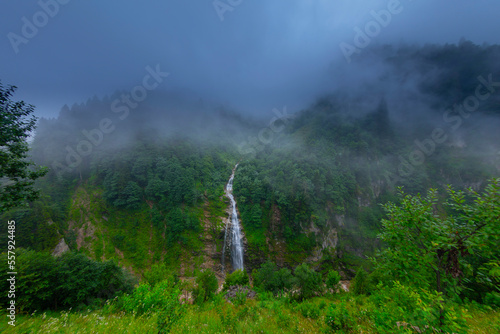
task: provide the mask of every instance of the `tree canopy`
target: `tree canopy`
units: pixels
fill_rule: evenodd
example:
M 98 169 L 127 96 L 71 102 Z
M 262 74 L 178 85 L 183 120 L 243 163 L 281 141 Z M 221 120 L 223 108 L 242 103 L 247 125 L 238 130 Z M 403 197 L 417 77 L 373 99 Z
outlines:
M 16 89 L 15 85 L 4 88 L 0 82 L 0 184 L 0 212 L 4 212 L 14 207 L 18 206 L 27 200 L 35 200 L 38 196 L 38 192 L 33 188 L 34 182 L 36 179 L 46 174 L 47 170 L 44 168 L 33 168 L 34 164 L 27 160 L 29 147 L 27 140 L 36 126 L 36 118 L 32 114 L 34 111 L 34 107 L 22 101 L 14 102 L 11 98 Z
M 498 266 L 499 260 L 498 244 L 500 227 L 500 179 L 493 179 L 481 195 L 470 189 L 468 193 L 447 188 L 448 199 L 440 206 L 438 192 L 434 189 L 429 190 L 426 196 L 417 195 L 413 196 L 400 192 L 401 204 L 389 203 L 384 206 L 389 218 L 382 220 L 383 230 L 380 236 L 387 246 L 374 261 L 378 272 L 389 281 L 395 280 L 421 288 L 435 290 L 449 296 L 459 294 L 464 287 L 462 278 L 468 273 L 469 280 L 476 275 L 487 277 L 493 275 L 485 268 Z M 494 277 L 489 277 L 490 282 L 496 281 Z

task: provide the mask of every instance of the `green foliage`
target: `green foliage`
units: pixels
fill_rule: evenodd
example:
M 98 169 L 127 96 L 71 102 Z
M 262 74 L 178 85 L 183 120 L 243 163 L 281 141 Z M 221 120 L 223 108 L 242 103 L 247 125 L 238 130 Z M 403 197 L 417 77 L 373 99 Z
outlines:
M 362 294 L 366 294 L 370 293 L 370 280 L 368 275 L 366 271 L 361 267 L 357 271 L 356 275 L 351 283 L 351 290 L 354 294 L 358 295 Z
M 176 283 L 171 280 L 164 280 L 152 287 L 148 283 L 143 283 L 136 287 L 132 294 L 124 295 L 118 303 L 120 308 L 127 312 L 139 315 L 159 311 L 158 320 L 158 329 L 167 330 L 173 323 L 179 319 L 183 311 L 183 306 L 179 303 L 180 290 Z
M 465 333 L 465 320 L 460 311 L 457 312 L 450 304 L 446 307 L 441 293 L 435 292 L 431 292 L 426 290 L 402 285 L 397 281 L 390 287 L 379 286 L 376 292 L 369 299 L 375 304 L 371 312 L 375 325 L 379 332 L 388 333 L 400 333 L 404 330 L 408 330 L 416 328 L 422 333 L 434 333 L 436 328 L 446 333 Z
M 158 314 L 157 319 L 157 326 L 158 334 L 162 334 L 169 333 L 171 330 L 173 325 L 180 320 L 183 316 L 185 312 L 185 308 L 179 304 L 177 300 L 170 298 L 168 303 L 164 306 Z
M 494 292 L 488 292 L 485 296 L 484 298 L 484 302 L 486 305 L 490 305 L 496 307 L 496 308 L 500 308 L 500 293 Z
M 408 195 L 401 192 L 401 204 L 388 203 L 384 207 L 390 218 L 382 220 L 383 230 L 380 236 L 387 246 L 374 261 L 377 270 L 386 282 L 396 279 L 403 283 L 426 289 L 434 289 L 449 296 L 455 296 L 460 293 L 461 287 L 460 277 L 464 274 L 463 269 L 474 264 L 467 264 L 467 260 L 473 261 L 474 257 L 466 256 L 479 252 L 490 258 L 499 256 L 495 246 L 500 236 L 500 180 L 492 180 L 483 193 L 479 194 L 471 190 L 467 198 L 466 193 L 448 188 L 448 199 L 443 204 L 444 209 L 448 210 L 450 214 L 436 214 L 439 203 L 436 190 L 430 190 L 426 197 Z
M 309 302 L 305 302 L 300 304 L 297 306 L 297 309 L 304 317 L 314 319 L 318 319 L 320 315 L 320 306 L 315 303 Z
M 159 264 L 153 264 L 150 269 L 146 270 L 143 275 L 146 283 L 147 283 L 154 288 L 156 284 L 157 284 L 165 280 L 171 281 L 175 284 L 177 284 L 179 280 L 176 274 L 172 273 L 172 271 L 168 269 L 164 262 Z
M 19 249 L 17 252 L 16 265 L 18 276 L 22 278 L 16 281 L 16 299 L 19 310 L 29 312 L 36 310 L 40 311 L 50 309 L 62 309 L 75 308 L 86 305 L 91 305 L 97 301 L 110 299 L 123 292 L 128 292 L 132 290 L 132 281 L 118 265 L 112 261 L 102 262 L 96 262 L 78 253 L 68 252 L 59 257 L 55 258 L 49 254 Z M 8 291 L 7 281 L 7 254 L 2 254 L 1 270 L 2 270 L 0 286 L 4 291 Z M 8 301 L 5 294 L 0 301 L 2 305 L 7 305 Z
M 238 290 L 235 297 L 231 299 L 233 303 L 237 306 L 240 306 L 245 304 L 247 300 L 247 292 L 244 290 Z
M 482 274 L 482 282 L 485 286 L 489 288 L 483 300 L 486 305 L 490 305 L 495 307 L 500 308 L 500 261 L 496 260 L 492 260 L 485 264 L 484 266 L 479 268 L 482 272 L 487 272 L 487 275 Z
M 223 289 L 226 290 L 231 286 L 239 285 L 240 286 L 248 286 L 249 284 L 249 279 L 248 275 L 245 270 L 239 269 L 237 270 L 236 270 L 232 273 L 226 276 Z
M 346 306 L 344 302 L 337 304 L 332 304 L 328 310 L 325 319 L 326 324 L 333 330 L 336 331 L 340 330 L 347 331 L 355 324 L 355 320 L 350 313 Z
M 169 233 L 169 237 L 170 241 L 174 241 L 179 240 L 181 234 L 184 229 L 184 222 L 182 210 L 180 208 L 176 208 L 171 210 L 167 216 L 167 222 Z
M 218 287 L 218 282 L 216 277 L 214 273 L 208 269 L 204 269 L 206 270 L 201 270 L 198 274 L 196 278 L 197 287 L 193 291 L 193 297 L 198 304 L 202 304 L 208 300 L 212 299 Z
M 327 275 L 325 282 L 326 288 L 335 292 L 339 289 L 340 285 L 340 279 L 341 279 L 340 275 L 337 271 L 333 270 L 330 270 Z
M 308 298 L 312 297 L 316 293 L 322 293 L 323 289 L 320 274 L 309 268 L 309 267 L 305 262 L 295 268 L 294 275 L 296 279 L 296 285 L 300 291 L 300 299 Z
M 10 99 L 17 88 L 14 86 L 9 86 L 5 88 L 0 84 L 0 192 L 0 213 L 6 212 L 7 210 L 38 198 L 39 192 L 33 188 L 35 180 L 43 176 L 47 173 L 47 169 L 43 168 L 34 168 L 34 163 L 27 161 L 29 148 L 27 140 L 36 126 L 36 118 L 32 115 L 35 108 L 31 105 L 27 105 L 22 101 L 15 102 Z
M 16 316 L 16 327 L 9 326 L 6 322 L 0 323 L 0 332 L 5 333 L 33 332 L 38 333 L 66 332 L 77 333 L 147 333 L 160 331 L 178 333 L 246 333 L 296 333 L 297 331 L 307 333 L 417 333 L 415 322 L 420 325 L 419 330 L 423 333 L 464 333 L 460 328 L 441 330 L 437 327 L 426 327 L 426 321 L 418 319 L 414 322 L 410 316 L 417 317 L 421 311 L 406 313 L 411 309 L 407 304 L 416 305 L 417 310 L 433 306 L 422 291 L 410 289 L 422 298 L 422 303 L 413 300 L 414 296 L 408 291 L 390 292 L 388 287 L 381 295 L 386 297 L 376 301 L 374 293 L 371 297 L 361 296 L 354 298 L 349 294 L 315 298 L 302 302 L 294 301 L 290 303 L 287 298 L 275 298 L 269 295 L 267 301 L 249 299 L 242 305 L 226 302 L 222 294 L 218 294 L 212 301 L 200 307 L 196 305 L 182 305 L 170 298 L 170 307 L 164 304 L 164 308 L 140 314 L 125 311 L 119 305 L 121 297 L 110 303 L 102 310 L 59 312 L 37 312 L 33 314 L 25 314 L 21 313 Z M 468 332 L 489 334 L 498 332 L 500 321 L 500 314 L 490 309 L 474 304 L 467 304 L 453 309 L 457 317 L 462 317 L 470 327 Z M 392 297 L 398 302 L 392 302 Z M 409 299 L 408 303 L 402 302 Z
M 260 269 L 254 269 L 252 274 L 254 286 L 259 289 L 277 294 L 283 291 L 290 290 L 293 286 L 295 284 L 295 280 L 290 270 L 286 268 L 279 269 L 271 260 L 261 265 Z
M 284 150 L 263 151 L 252 160 L 243 162 L 234 181 L 234 191 L 237 198 L 243 224 L 248 230 L 257 229 L 268 226 L 268 220 L 267 213 L 280 211 L 280 231 L 290 244 L 296 244 L 298 239 L 302 234 L 301 223 L 310 222 L 314 212 L 320 216 L 328 202 L 336 202 L 341 208 L 346 199 L 353 198 L 355 182 L 352 175 L 327 159 L 311 159 L 310 151 L 306 154 L 296 150 L 282 149 Z M 310 245 L 310 240 L 304 238 L 300 240 L 302 250 L 310 250 L 315 246 L 315 240 Z M 322 149 L 315 147 L 312 151 L 320 156 Z M 319 223 L 324 224 L 325 219 Z
M 140 206 L 141 201 L 142 203 L 142 190 L 136 182 L 130 181 L 129 181 L 123 192 L 125 204 L 125 207 L 131 209 L 138 209 Z
M 16 248 L 21 248 L 31 249 L 39 251 L 52 251 L 61 238 L 58 228 L 62 223 L 61 219 L 56 219 L 56 222 L 51 221 L 51 217 L 55 217 L 59 218 L 55 210 L 41 201 L 37 201 L 32 204 L 30 208 L 16 208 L 0 216 L 0 230 L 7 231 L 8 221 L 15 221 L 16 231 L 15 236 Z M 7 233 L 0 233 L 0 245 L 1 249 L 7 249 L 9 238 Z
M 183 139 L 180 143 L 173 140 L 162 145 L 139 147 L 122 152 L 115 152 L 110 156 L 101 158 L 100 167 L 96 172 L 104 187 L 104 198 L 111 204 L 119 208 L 136 209 L 140 203 L 146 200 L 157 204 L 161 211 L 168 211 L 177 207 L 182 204 L 196 205 L 203 195 L 199 191 L 200 186 L 209 193 L 214 193 L 216 188 L 222 187 L 225 180 L 220 173 L 214 174 L 214 170 L 224 171 L 228 169 L 228 165 L 217 156 L 221 153 L 214 147 L 206 148 L 192 141 Z

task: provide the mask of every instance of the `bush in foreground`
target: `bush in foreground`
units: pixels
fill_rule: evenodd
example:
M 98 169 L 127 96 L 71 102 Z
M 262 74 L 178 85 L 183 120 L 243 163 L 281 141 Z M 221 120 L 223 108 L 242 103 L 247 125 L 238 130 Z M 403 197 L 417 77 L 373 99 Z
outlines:
M 325 281 L 326 288 L 330 291 L 335 292 L 340 288 L 340 279 L 341 279 L 340 275 L 337 271 L 333 270 L 330 270 Z
M 228 275 L 224 283 L 224 290 L 226 290 L 231 286 L 239 285 L 242 286 L 248 286 L 249 284 L 249 279 L 248 275 L 245 270 L 243 270 L 239 269 Z
M 317 293 L 321 294 L 323 292 L 321 279 L 320 274 L 309 268 L 309 266 L 305 263 L 297 266 L 294 272 L 296 280 L 296 284 L 300 291 L 300 299 L 309 298 L 313 296 Z
M 295 279 L 292 274 L 290 270 L 286 268 L 279 269 L 273 262 L 269 261 L 261 265 L 260 269 L 254 269 L 252 275 L 254 282 L 254 287 L 260 290 L 265 291 L 271 292 L 275 295 L 282 291 L 289 290 L 292 288 L 295 283 Z
M 83 254 L 68 252 L 56 258 L 50 254 L 20 249 L 17 252 L 16 265 L 19 278 L 16 282 L 16 297 L 19 310 L 27 312 L 50 310 L 57 310 L 84 307 L 110 299 L 122 293 L 132 292 L 134 280 L 113 261 L 99 262 L 89 259 Z M 4 291 L 8 291 L 7 257 L 4 253 L 0 260 L 0 288 Z M 0 300 L 0 304 L 5 305 L 8 301 L 6 293 Z
M 199 304 L 203 303 L 208 300 L 212 299 L 216 292 L 218 287 L 218 282 L 216 277 L 214 273 L 210 270 L 206 269 L 199 272 L 196 278 L 197 287 L 193 291 L 193 297 L 195 301 Z

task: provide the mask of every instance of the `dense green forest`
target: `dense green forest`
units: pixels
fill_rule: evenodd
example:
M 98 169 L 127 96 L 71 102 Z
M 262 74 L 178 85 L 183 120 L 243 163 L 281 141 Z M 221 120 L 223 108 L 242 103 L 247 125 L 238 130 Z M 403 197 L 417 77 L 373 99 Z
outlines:
M 40 197 L 0 215 L 0 230 L 8 231 L 7 222 L 16 221 L 20 293 L 18 300 L 23 325 L 47 331 L 46 313 L 59 325 L 86 326 L 84 316 L 103 317 L 115 327 L 129 326 L 138 332 L 154 327 L 153 332 L 193 332 L 204 322 L 209 332 L 241 332 L 245 326 L 269 332 L 286 329 L 307 332 L 329 331 L 394 333 L 431 332 L 463 333 L 470 327 L 489 333 L 500 330 L 500 253 L 498 249 L 500 213 L 500 133 L 500 97 L 495 83 L 477 88 L 484 81 L 500 80 L 500 46 L 479 46 L 466 41 L 456 45 L 413 47 L 374 47 L 360 57 L 360 67 L 376 61 L 385 64 L 373 85 L 353 90 L 349 83 L 302 110 L 268 122 L 246 118 L 226 109 L 210 110 L 190 101 L 173 101 L 171 94 L 155 92 L 123 122 L 108 109 L 115 96 L 90 99 L 86 104 L 63 107 L 57 119 L 40 119 L 29 153 L 34 162 L 51 170 L 34 184 L 40 189 Z M 229 201 L 223 193 L 235 164 L 234 192 L 244 234 L 244 271 L 221 270 Z M 488 95 L 476 110 L 467 113 L 451 106 L 466 102 L 471 94 Z M 8 291 L 7 268 L 2 267 L 2 291 Z M 0 247 L 7 250 L 9 235 L 0 233 Z M 68 252 L 52 255 L 55 248 L 64 244 Z M 347 70 L 338 67 L 333 75 L 348 75 Z M 7 266 L 7 254 L 2 255 L 1 266 Z M 8 301 L 3 295 L 0 303 L 5 310 Z M 233 286 L 239 286 L 234 296 L 228 297 Z

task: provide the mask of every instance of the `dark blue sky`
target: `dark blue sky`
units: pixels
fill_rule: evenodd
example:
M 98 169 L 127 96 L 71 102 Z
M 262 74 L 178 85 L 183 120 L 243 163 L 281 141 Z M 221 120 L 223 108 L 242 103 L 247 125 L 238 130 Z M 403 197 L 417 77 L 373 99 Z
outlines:
M 276 107 L 288 106 L 292 110 L 308 104 L 317 96 L 340 84 L 343 78 L 332 78 L 328 70 L 333 62 L 342 62 L 347 66 L 356 66 L 346 62 L 339 46 L 341 42 L 353 44 L 355 26 L 363 28 L 372 20 L 371 11 L 379 12 L 397 4 L 396 0 L 375 1 L 333 0 L 221 0 L 228 10 L 221 14 L 215 9 L 213 0 L 120 1 L 116 0 L 58 0 L 25 1 L 5 0 L 0 3 L 0 78 L 3 84 L 13 84 L 19 87 L 15 97 L 36 105 L 39 116 L 55 117 L 63 105 L 83 102 L 95 95 L 102 97 L 119 89 L 128 90 L 141 83 L 146 67 L 158 65 L 171 75 L 160 85 L 161 89 L 179 89 L 191 92 L 194 96 L 219 101 L 245 112 L 265 113 Z M 456 43 L 462 36 L 476 43 L 500 43 L 499 24 L 500 0 L 401 0 L 397 12 L 373 39 L 372 43 Z M 27 30 L 29 38 L 19 42 L 14 35 L 24 38 L 22 29 L 27 19 L 30 24 L 38 22 L 37 33 Z M 41 3 L 52 4 L 59 3 L 57 14 L 53 5 L 47 7 L 54 17 L 42 13 Z

